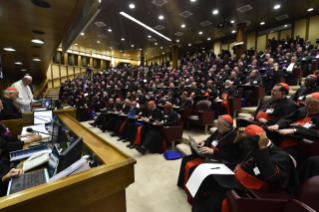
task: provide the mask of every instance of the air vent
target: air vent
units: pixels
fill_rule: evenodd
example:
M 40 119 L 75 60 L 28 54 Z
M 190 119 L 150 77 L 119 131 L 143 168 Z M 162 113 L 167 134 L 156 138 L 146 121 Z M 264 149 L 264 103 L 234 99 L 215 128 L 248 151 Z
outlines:
M 220 37 L 218 38 L 223 37 L 226 35 L 222 34 L 220 34 L 215 37 Z
M 249 4 L 246 5 L 236 9 L 241 12 L 242 12 L 242 13 L 247 11 L 253 9 Z
M 117 42 L 112 42 L 113 45 L 119 45 L 119 43 Z
M 107 38 L 107 36 L 103 34 L 102 35 L 98 35 L 98 37 L 103 38 Z
M 161 30 L 165 28 L 164 26 L 158 25 L 155 27 L 154 28 L 154 29 L 159 30 Z
M 206 21 L 201 23 L 200 24 L 200 25 L 205 26 L 211 25 L 212 23 L 208 21 Z
M 204 43 L 202 41 L 198 41 L 194 42 L 197 44 Z
M 183 13 L 179 14 L 181 16 L 185 18 L 189 17 L 190 16 L 194 14 L 188 11 L 184 11 Z
M 286 14 L 284 15 L 283 15 L 276 17 L 276 20 L 279 20 L 277 21 L 281 20 L 289 18 L 290 17 Z
M 184 34 L 185 33 L 179 32 L 178 32 L 173 35 L 180 36 Z
M 165 0 L 153 0 L 152 3 L 158 6 L 162 6 L 166 3 L 168 2 Z
M 101 22 L 95 22 L 94 24 L 99 27 L 103 27 L 107 26 L 105 23 Z
M 152 42 L 156 42 L 156 39 L 154 38 L 150 38 L 149 41 Z

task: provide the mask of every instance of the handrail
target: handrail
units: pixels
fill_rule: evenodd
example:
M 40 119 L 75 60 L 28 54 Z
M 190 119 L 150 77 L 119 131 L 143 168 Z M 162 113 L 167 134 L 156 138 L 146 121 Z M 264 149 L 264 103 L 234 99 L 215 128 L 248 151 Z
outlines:
M 43 95 L 44 89 L 47 87 L 48 83 L 48 79 L 45 79 L 39 86 L 35 92 L 34 91 L 33 97 L 36 99 L 42 95 Z

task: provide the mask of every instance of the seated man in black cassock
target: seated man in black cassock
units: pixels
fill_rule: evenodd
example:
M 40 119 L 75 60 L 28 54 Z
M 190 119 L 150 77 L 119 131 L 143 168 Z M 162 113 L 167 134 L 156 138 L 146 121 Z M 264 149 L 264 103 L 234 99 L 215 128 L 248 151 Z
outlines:
M 228 99 L 232 98 L 238 93 L 236 89 L 230 86 L 232 86 L 232 85 L 230 80 L 226 80 L 225 83 L 224 89 L 222 89 L 218 96 L 216 98 L 214 102 L 212 102 L 212 107 L 215 112 L 219 115 L 223 115 L 226 114 L 230 115 L 230 110 L 228 102 Z
M 314 141 L 319 141 L 319 91 L 306 96 L 305 107 L 300 108 L 292 113 L 288 116 L 284 118 L 279 120 L 273 125 L 268 127 L 268 132 L 274 132 L 272 137 L 274 137 L 273 142 L 280 148 L 286 151 L 298 161 L 297 148 L 297 141 L 293 138 L 288 135 L 292 135 L 307 139 Z M 278 130 L 279 135 L 273 131 L 276 131 Z
M 104 123 L 107 118 L 108 112 L 110 112 L 114 111 L 115 106 L 113 98 L 110 98 L 109 100 L 109 104 L 107 108 L 105 107 L 101 109 L 99 110 L 101 110 L 101 114 L 98 116 L 97 117 L 95 121 L 90 123 L 89 124 L 94 127 L 99 126 L 100 126 Z
M 218 117 L 217 126 L 217 130 L 210 136 L 206 140 L 197 142 L 197 145 L 201 147 L 200 150 L 208 159 L 220 159 L 233 162 L 239 162 L 242 158 L 242 156 L 248 153 L 247 148 L 240 143 L 232 144 L 237 135 L 237 131 L 233 127 L 233 120 L 231 116 L 227 115 L 223 115 Z M 192 203 L 193 199 L 185 186 L 190 176 L 198 165 L 202 163 L 206 158 L 201 157 L 196 153 L 192 149 L 192 155 L 184 156 L 181 164 L 177 186 L 184 188 L 188 195 L 188 202 Z M 238 148 L 237 145 L 242 145 L 242 146 Z
M 19 96 L 19 92 L 16 88 L 12 87 L 8 87 L 4 92 L 4 97 L 2 98 L 1 99 L 3 107 L 3 109 L 1 112 L 1 118 L 5 120 L 12 119 L 17 119 L 22 118 L 22 113 L 20 109 L 14 104 L 14 102 Z
M 116 122 L 118 115 L 121 111 L 123 107 L 123 105 L 121 103 L 121 99 L 119 98 L 118 97 L 115 101 L 115 105 L 113 109 L 113 110 L 107 112 L 107 118 L 100 128 L 102 131 L 103 132 L 107 131 L 105 130 L 113 131 L 115 126 L 114 123 Z
M 122 124 L 126 119 L 126 116 L 121 116 L 124 115 L 128 115 L 128 114 L 130 110 L 130 101 L 129 99 L 125 99 L 121 109 L 119 113 L 118 119 L 114 122 L 110 122 L 110 119 L 109 121 L 113 126 L 115 123 L 115 126 L 113 130 L 113 132 L 114 133 L 110 134 L 113 138 L 113 136 L 118 136 L 118 131 L 119 131 Z M 106 129 L 109 129 L 109 127 L 106 127 Z
M 251 116 L 245 117 L 248 119 L 253 120 L 257 120 L 260 124 L 261 125 L 265 125 L 269 126 L 272 125 L 282 118 L 284 119 L 293 112 L 297 110 L 298 108 L 295 102 L 291 100 L 286 98 L 287 95 L 289 91 L 289 87 L 287 84 L 283 83 L 277 83 L 273 88 L 271 94 L 271 99 L 264 101 L 256 110 Z M 241 127 L 243 126 L 239 126 L 237 127 Z
M 181 94 L 181 100 L 178 106 L 179 106 L 179 109 L 187 109 L 191 108 L 192 104 L 192 102 L 188 97 L 188 93 L 189 92 L 185 91 Z
M 245 82 L 246 82 L 245 85 L 254 86 L 263 86 L 263 84 L 262 79 L 258 76 L 259 74 L 257 69 L 253 69 L 250 74 L 250 77 L 247 78 Z M 253 88 L 245 88 L 244 90 L 243 97 L 245 100 L 247 105 L 250 105 L 254 93 L 253 92 Z
M 303 107 L 305 102 L 306 96 L 314 92 L 318 92 L 319 90 L 319 86 L 317 86 L 317 76 L 315 75 L 308 75 L 305 80 L 305 86 L 300 87 L 290 98 L 291 99 L 296 102 L 299 107 Z
M 163 116 L 162 119 L 156 119 L 151 126 L 151 128 L 147 133 L 143 141 L 141 146 L 137 146 L 136 148 L 141 154 L 145 154 L 147 150 L 148 150 L 154 153 L 158 153 L 161 154 L 166 151 L 166 146 L 167 146 L 166 142 L 163 137 L 163 131 L 162 127 L 172 126 L 176 126 L 178 122 L 178 113 L 172 109 L 172 103 L 168 102 L 166 102 L 164 107 L 164 111 L 165 111 Z
M 273 190 L 280 189 L 290 191 L 295 193 L 299 187 L 299 181 L 293 160 L 291 158 L 285 151 L 283 151 L 273 144 L 267 137 L 264 130 L 260 127 L 256 125 L 250 125 L 245 128 L 239 128 L 237 135 L 233 143 L 245 142 L 250 151 L 247 155 L 237 166 L 234 171 L 235 172 L 235 176 L 240 183 L 248 189 Z M 229 211 L 226 196 L 227 189 L 218 184 L 213 175 L 209 175 L 201 184 L 195 196 L 192 211 L 201 212 L 221 212 Z

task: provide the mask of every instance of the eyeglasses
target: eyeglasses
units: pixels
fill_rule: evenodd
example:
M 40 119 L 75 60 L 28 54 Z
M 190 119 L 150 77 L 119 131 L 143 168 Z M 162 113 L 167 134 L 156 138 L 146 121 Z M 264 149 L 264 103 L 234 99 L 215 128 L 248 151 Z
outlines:
M 305 107 L 309 107 L 310 108 L 315 106 L 312 104 L 305 104 Z

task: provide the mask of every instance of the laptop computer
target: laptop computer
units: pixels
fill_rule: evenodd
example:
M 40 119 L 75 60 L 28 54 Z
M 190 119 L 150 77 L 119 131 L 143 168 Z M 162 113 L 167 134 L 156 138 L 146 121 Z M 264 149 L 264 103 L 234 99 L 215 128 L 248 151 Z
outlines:
M 193 137 L 189 135 L 190 146 L 194 153 L 195 152 L 198 156 L 203 157 L 208 157 L 209 155 L 202 154 L 200 150 L 198 149 L 200 148 L 197 144 Z
M 51 110 L 47 110 L 45 111 L 35 111 L 33 112 L 34 118 L 34 125 L 44 123 L 45 125 L 49 125 L 52 124 L 53 111 Z
M 48 173 L 50 178 L 51 178 L 57 173 L 57 169 L 58 167 L 60 154 L 56 145 L 55 144 L 52 150 L 52 151 L 49 156 L 49 160 L 47 166 Z

